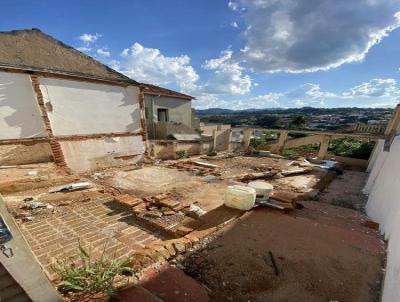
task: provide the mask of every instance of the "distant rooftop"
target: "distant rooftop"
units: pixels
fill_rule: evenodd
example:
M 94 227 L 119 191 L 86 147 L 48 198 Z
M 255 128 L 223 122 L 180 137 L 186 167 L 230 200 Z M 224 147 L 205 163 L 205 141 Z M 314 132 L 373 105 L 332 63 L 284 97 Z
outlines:
M 143 84 L 144 88 L 144 93 L 146 94 L 157 95 L 161 95 L 173 97 L 180 98 L 188 100 L 195 99 L 192 96 L 174 91 L 169 89 L 163 88 L 155 85 L 147 84 Z
M 44 33 L 38 29 L 31 29 L 27 30 L 16 30 L 5 32 L 0 32 L 0 67 L 19 69 L 29 71 L 37 71 L 62 74 L 112 81 L 119 82 L 125 82 L 131 84 L 138 85 L 139 83 L 99 62 L 91 57 L 83 53 Z

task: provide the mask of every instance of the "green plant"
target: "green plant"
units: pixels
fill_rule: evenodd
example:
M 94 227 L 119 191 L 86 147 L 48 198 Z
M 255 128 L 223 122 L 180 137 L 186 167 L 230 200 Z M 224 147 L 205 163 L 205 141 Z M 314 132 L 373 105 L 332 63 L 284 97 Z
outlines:
M 292 149 L 288 149 L 290 148 L 282 150 L 282 155 L 286 157 L 292 158 L 300 156 L 299 155 L 299 154 L 294 148 Z
M 111 295 L 115 294 L 115 286 L 114 281 L 117 276 L 129 275 L 133 272 L 129 265 L 131 263 L 130 259 L 125 259 L 119 260 L 111 259 L 105 255 L 105 244 L 100 258 L 94 260 L 90 252 L 88 252 L 79 244 L 79 255 L 82 265 L 76 265 L 71 259 L 65 260 L 58 260 L 53 269 L 59 276 L 61 281 L 58 285 L 58 289 L 62 294 L 73 293 L 74 300 L 79 301 L 83 301 L 88 300 L 100 295 Z
M 183 150 L 179 151 L 176 151 L 176 155 L 178 159 L 187 158 L 188 156 L 187 151 Z
M 328 150 L 332 152 L 334 155 L 355 158 L 364 159 L 368 159 L 372 151 L 374 144 L 373 142 L 362 141 L 351 138 L 340 138 L 331 141 L 330 145 Z

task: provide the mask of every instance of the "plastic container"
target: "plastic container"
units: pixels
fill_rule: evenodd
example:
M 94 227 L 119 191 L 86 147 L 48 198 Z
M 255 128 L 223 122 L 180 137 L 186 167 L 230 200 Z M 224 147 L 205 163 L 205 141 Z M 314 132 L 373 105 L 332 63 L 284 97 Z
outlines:
M 234 185 L 228 187 L 225 193 L 225 205 L 228 207 L 246 211 L 254 207 L 255 203 L 256 195 L 256 189 L 246 186 Z
M 263 181 L 253 181 L 248 183 L 248 186 L 256 190 L 257 199 L 261 199 L 265 200 L 268 199 L 271 194 L 273 190 L 273 185 L 270 184 L 270 183 Z

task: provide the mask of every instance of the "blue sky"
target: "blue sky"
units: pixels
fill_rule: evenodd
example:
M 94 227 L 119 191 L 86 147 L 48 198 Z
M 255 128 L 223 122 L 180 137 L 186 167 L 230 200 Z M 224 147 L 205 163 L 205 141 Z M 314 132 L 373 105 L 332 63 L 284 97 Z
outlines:
M 156 84 L 191 94 L 197 98 L 193 105 L 198 108 L 219 107 L 232 109 L 311 106 L 320 107 L 358 106 L 367 107 L 391 107 L 399 102 L 400 92 L 400 28 L 400 0 L 291 0 L 173 1 L 88 1 L 34 1 L 2 0 L 3 15 L 0 21 L 0 30 L 24 29 L 36 27 L 60 40 L 85 52 L 138 81 Z

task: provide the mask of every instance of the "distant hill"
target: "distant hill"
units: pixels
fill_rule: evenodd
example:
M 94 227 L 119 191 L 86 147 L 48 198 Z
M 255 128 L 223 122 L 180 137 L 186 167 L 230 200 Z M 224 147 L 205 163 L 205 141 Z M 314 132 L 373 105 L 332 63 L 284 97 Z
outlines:
M 371 112 L 369 111 L 375 112 L 390 111 L 393 109 L 387 108 L 359 108 L 355 107 L 339 108 L 323 108 L 305 107 L 300 108 L 272 108 L 258 109 L 252 108 L 240 110 L 235 110 L 219 108 L 197 109 L 195 110 L 197 115 L 202 116 L 234 115 L 251 115 L 255 113 L 260 114 L 298 114 L 302 115 L 317 114 L 335 114 L 352 113 Z
M 209 108 L 207 109 L 196 109 L 196 114 L 199 115 L 216 115 L 235 114 L 245 113 L 260 112 L 268 112 L 272 111 L 283 110 L 284 109 L 278 108 L 262 109 L 258 109 L 252 108 L 240 110 L 235 110 L 219 108 Z

